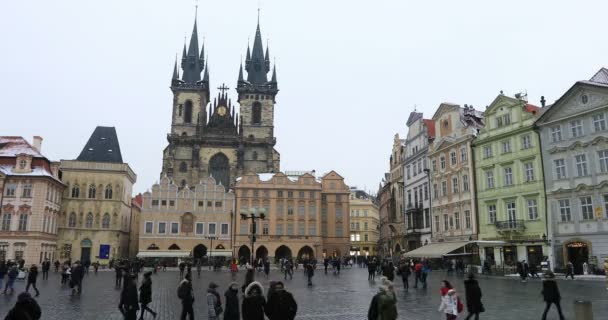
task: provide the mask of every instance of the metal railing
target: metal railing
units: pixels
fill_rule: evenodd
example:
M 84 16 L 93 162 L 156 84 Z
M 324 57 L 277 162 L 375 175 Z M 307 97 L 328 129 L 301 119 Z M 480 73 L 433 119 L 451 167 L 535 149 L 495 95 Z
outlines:
M 524 220 L 508 220 L 506 221 L 497 221 L 495 224 L 496 229 L 500 231 L 521 231 L 525 229 L 525 227 Z

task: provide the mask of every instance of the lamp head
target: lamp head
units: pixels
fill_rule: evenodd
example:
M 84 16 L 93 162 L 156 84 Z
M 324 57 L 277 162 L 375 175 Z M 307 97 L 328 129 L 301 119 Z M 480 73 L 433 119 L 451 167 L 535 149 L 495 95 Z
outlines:
M 240 214 L 242 220 L 246 220 L 247 219 L 247 215 L 243 213 Z
M 262 211 L 262 214 L 261 212 L 259 216 L 261 220 L 264 220 L 265 219 L 265 215 Z

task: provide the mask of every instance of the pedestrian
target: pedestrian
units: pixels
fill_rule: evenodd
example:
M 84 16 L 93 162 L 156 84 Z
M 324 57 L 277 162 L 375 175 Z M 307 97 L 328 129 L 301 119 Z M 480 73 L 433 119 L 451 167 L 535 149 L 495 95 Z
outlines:
M 291 260 L 285 259 L 283 269 L 284 267 L 284 280 L 287 280 L 287 276 L 289 275 L 290 279 L 293 279 L 293 264 Z
M 565 277 L 567 280 L 569 275 L 573 281 L 574 279 L 574 266 L 572 262 L 570 261 L 568 261 L 566 265 L 566 270 L 567 272 Z
M 82 284 L 84 276 L 84 268 L 80 263 L 80 261 L 76 261 L 73 268 L 72 267 L 71 275 L 70 286 L 72 289 L 72 295 L 76 293 L 81 294 L 82 290 Z
M 186 266 L 185 262 L 181 261 L 183 262 L 180 262 L 178 266 L 180 273 L 180 278 L 183 278 L 184 276 L 184 271 Z
M 373 280 L 375 279 L 376 267 L 376 260 L 375 258 L 369 263 L 368 264 L 368 280 Z
M 457 319 L 459 306 L 459 301 L 455 290 L 451 284 L 446 280 L 442 280 L 442 286 L 440 290 L 441 296 L 441 303 L 438 310 L 439 312 L 443 312 L 446 316 L 446 320 L 452 320 Z
M 224 320 L 240 320 L 239 304 L 238 291 L 238 285 L 236 282 L 232 282 L 226 291 L 224 295 L 226 300 L 225 307 L 224 316 Z
M 417 288 L 418 286 L 418 281 L 423 282 L 421 281 L 422 277 L 422 270 L 423 266 L 421 262 L 419 261 L 418 260 L 415 264 L 414 268 L 415 274 L 415 283 L 414 288 Z
M 60 260 L 56 260 L 54 264 L 55 268 L 55 273 L 58 273 L 59 272 L 59 268 L 61 264 L 59 261 Z
M 152 271 L 147 271 L 149 272 L 144 273 L 143 280 L 141 285 L 139 289 L 140 290 L 139 301 L 141 305 L 141 311 L 139 319 L 143 320 L 145 312 L 147 311 L 152 314 L 155 319 L 158 314 L 147 306 L 151 302 L 152 296 L 152 282 L 151 277 Z
M 198 278 L 200 278 L 202 269 L 202 264 L 200 259 L 198 259 L 197 262 L 196 266 L 197 274 Z
M 409 276 L 411 273 L 410 268 L 408 264 L 405 260 L 401 260 L 400 265 L 399 263 L 398 271 L 402 278 L 404 289 L 407 290 L 409 289 Z
M 118 262 L 115 266 L 115 286 L 118 288 L 122 287 L 121 286 L 123 275 L 123 268 L 121 264 L 119 263 Z
M 220 320 L 220 315 L 223 311 L 220 293 L 217 292 L 218 285 L 214 282 L 210 282 L 207 291 L 207 297 L 206 295 L 207 300 L 208 318 L 210 320 Z
M 312 283 L 312 278 L 314 275 L 314 266 L 311 264 L 307 264 L 306 266 L 306 270 L 305 270 L 308 281 L 308 285 L 310 288 L 313 284 Z
M 327 273 L 329 263 L 329 259 L 327 258 L 328 257 L 324 258 L 324 269 L 326 275 Z
M 383 276 L 387 278 L 388 280 L 393 281 L 395 276 L 394 268 L 395 269 L 392 260 L 383 267 Z
M 193 289 L 191 281 L 191 274 L 186 274 L 185 278 L 181 281 L 178 287 L 178 297 L 182 302 L 182 310 L 180 320 L 185 320 L 188 315 L 190 320 L 194 320 L 193 306 L 194 300 L 194 296 Z
M 265 261 L 263 263 L 263 268 L 266 278 L 270 277 L 269 276 L 270 268 L 270 263 L 269 259 L 265 259 Z
M 136 279 L 134 275 L 130 275 L 125 281 L 124 284 L 123 289 L 121 293 L 120 300 L 118 307 L 123 316 L 125 320 L 137 320 L 137 310 L 139 309 L 137 288 L 135 279 Z
M 529 265 L 529 272 L 531 277 L 534 278 L 539 278 L 539 276 L 537 272 L 537 267 L 536 263 L 533 263 Z
M 373 297 L 368 310 L 368 320 L 393 320 L 397 319 L 396 302 L 393 295 L 388 292 L 388 287 L 383 284 L 378 289 L 378 293 Z
M 522 261 L 517 263 L 517 271 L 520 276 L 521 282 L 526 282 L 527 274 L 525 266 L 525 262 L 523 259 Z
M 297 304 L 293 296 L 290 292 L 286 291 L 282 282 L 278 281 L 274 285 L 272 292 L 269 292 L 268 299 L 264 310 L 267 317 L 271 320 L 294 320 L 297 312 Z
M 99 267 L 99 265 L 100 265 L 98 261 L 94 262 L 96 263 L 93 263 L 94 270 L 94 274 L 97 275 Z
M 19 273 L 19 270 L 17 265 L 13 263 L 9 265 L 8 269 L 7 278 L 7 282 L 4 290 L 4 294 L 8 293 L 7 292 L 7 289 L 11 288 L 11 295 L 14 291 L 14 283 Z
M 249 284 L 246 288 L 244 292 L 245 296 L 242 303 L 242 314 L 243 320 L 264 320 L 265 309 L 266 305 L 266 301 L 264 297 L 264 291 L 262 286 L 259 282 L 255 281 Z
M 61 282 L 62 286 L 68 283 L 69 279 L 68 279 L 71 272 L 70 270 L 70 266 L 66 263 L 64 263 L 61 267 L 62 270 L 61 275 Z
M 8 271 L 8 268 L 5 261 L 4 260 L 0 260 L 0 290 L 2 287 L 3 281 Z
M 44 259 L 46 260 L 42 263 L 42 272 L 43 280 L 48 280 L 48 276 L 51 265 L 50 261 L 48 259 Z
M 561 297 L 557 284 L 555 280 L 555 276 L 552 271 L 547 271 L 544 275 L 542 292 L 546 306 L 542 316 L 542 320 L 545 320 L 548 312 L 550 308 L 551 304 L 555 304 L 558 311 L 559 316 L 561 320 L 565 320 L 562 312 L 560 303 Z
M 30 294 L 26 292 L 23 292 L 18 295 L 16 304 L 8 313 L 4 320 L 36 320 L 41 319 L 41 309 L 36 300 L 32 298 Z
M 247 270 L 246 272 L 245 279 L 244 283 L 241 288 L 242 292 L 245 293 L 245 291 L 249 285 L 250 284 L 255 281 L 254 280 L 255 274 L 254 270 L 251 266 L 247 266 Z
M 29 291 L 30 286 L 32 286 L 36 292 L 36 296 L 37 298 L 40 294 L 40 293 L 36 285 L 37 278 L 38 274 L 38 269 L 36 265 L 32 264 L 28 272 L 27 284 L 25 290 L 26 292 L 30 292 Z
M 468 278 L 469 279 L 464 281 L 466 302 L 467 306 L 468 315 L 464 320 L 469 320 L 473 315 L 475 316 L 474 320 L 479 320 L 479 313 L 484 312 L 485 309 L 481 301 L 482 293 L 478 283 L 473 272 L 470 272 Z

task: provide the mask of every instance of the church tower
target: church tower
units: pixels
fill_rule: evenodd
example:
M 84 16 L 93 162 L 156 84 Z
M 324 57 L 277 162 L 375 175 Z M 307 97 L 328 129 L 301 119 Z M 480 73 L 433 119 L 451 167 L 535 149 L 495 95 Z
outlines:
M 259 17 L 252 50 L 248 46 L 246 55 L 245 66 L 247 77 L 245 81 L 242 63 L 240 67 L 237 85 L 238 100 L 240 104 L 241 120 L 241 128 L 240 133 L 244 147 L 243 160 L 244 173 L 280 172 L 280 155 L 274 148 L 276 141 L 274 134 L 274 111 L 278 90 L 276 70 L 276 64 L 273 68 L 272 77 L 268 81 L 268 74 L 270 70 L 270 63 L 269 48 L 264 52 L 260 28 Z

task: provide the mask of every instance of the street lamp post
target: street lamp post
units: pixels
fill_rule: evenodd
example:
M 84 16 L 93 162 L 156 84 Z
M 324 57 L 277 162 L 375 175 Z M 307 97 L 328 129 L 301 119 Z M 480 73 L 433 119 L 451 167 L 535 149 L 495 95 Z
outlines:
M 248 213 L 246 209 L 241 210 L 240 216 L 242 220 L 252 220 L 251 237 L 251 256 L 250 258 L 251 262 L 252 267 L 254 263 L 254 245 L 256 238 L 255 236 L 256 232 L 256 220 L 265 220 L 265 209 L 259 209 L 259 215 L 256 215 L 257 210 L 255 208 L 251 208 Z
M 213 256 L 212 254 L 213 250 L 213 240 L 218 238 L 215 236 L 207 236 L 207 240 L 208 238 L 211 242 L 210 243 L 209 260 L 208 258 L 209 268 L 210 271 L 212 268 L 212 261 L 211 263 Z

